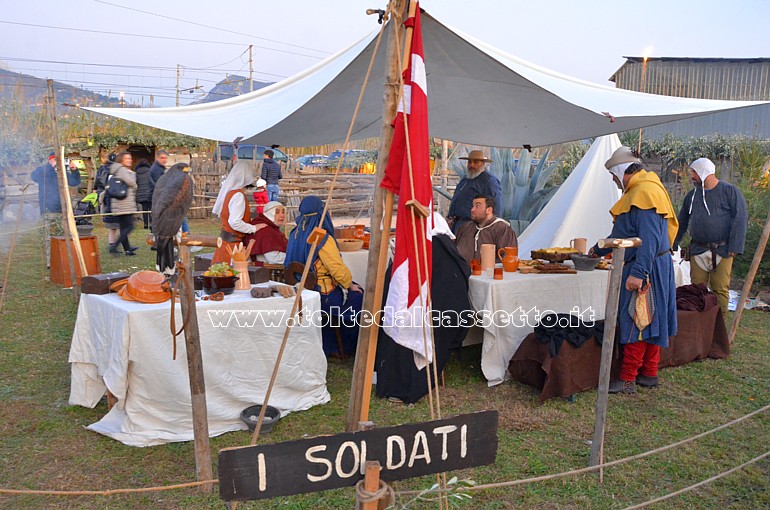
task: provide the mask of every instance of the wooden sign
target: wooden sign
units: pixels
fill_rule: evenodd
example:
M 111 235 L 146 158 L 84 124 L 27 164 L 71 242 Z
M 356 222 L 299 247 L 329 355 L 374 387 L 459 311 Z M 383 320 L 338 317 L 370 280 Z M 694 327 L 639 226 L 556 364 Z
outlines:
M 496 455 L 498 411 L 484 411 L 430 422 L 423 422 L 367 431 L 338 434 L 275 444 L 224 449 L 219 452 L 219 480 L 220 496 L 224 501 L 261 499 L 320 491 L 354 485 L 364 477 L 366 460 L 378 460 L 382 466 L 381 479 L 391 481 L 494 463 Z

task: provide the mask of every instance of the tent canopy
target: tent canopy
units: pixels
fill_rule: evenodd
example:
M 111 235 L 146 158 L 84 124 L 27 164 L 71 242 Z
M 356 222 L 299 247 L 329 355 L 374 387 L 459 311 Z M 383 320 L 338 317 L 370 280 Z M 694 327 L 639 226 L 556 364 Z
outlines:
M 431 136 L 467 143 L 505 147 L 542 146 L 635 129 L 728 109 L 764 104 L 756 101 L 719 101 L 651 95 L 594 84 L 562 75 L 521 60 L 449 27 L 423 12 L 422 23 L 428 86 Z M 125 108 L 85 108 L 92 111 L 184 134 L 227 142 L 243 136 L 243 143 L 278 144 L 285 146 L 304 146 L 343 142 L 375 44 L 376 31 L 358 42 L 301 73 L 278 83 L 244 95 L 211 103 L 170 108 L 143 109 Z M 386 31 L 382 41 L 352 134 L 353 139 L 379 136 L 385 68 Z

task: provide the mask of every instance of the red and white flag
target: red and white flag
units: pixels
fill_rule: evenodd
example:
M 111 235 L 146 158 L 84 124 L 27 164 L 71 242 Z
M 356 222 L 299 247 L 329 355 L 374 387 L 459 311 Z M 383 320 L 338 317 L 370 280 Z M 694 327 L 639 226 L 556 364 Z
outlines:
M 396 243 L 391 282 L 385 307 L 383 329 L 395 342 L 414 351 L 416 363 L 419 369 L 432 360 L 432 354 L 429 325 L 426 320 L 430 287 L 432 262 L 431 231 L 433 227 L 432 214 L 427 219 L 415 214 L 406 205 L 412 198 L 424 206 L 432 213 L 432 184 L 430 169 L 427 88 L 419 7 L 418 3 L 414 16 L 405 21 L 405 26 L 413 26 L 409 63 L 404 73 L 403 100 L 399 101 L 398 112 L 394 122 L 394 136 L 384 177 L 380 185 L 399 196 L 395 238 Z M 410 152 L 407 151 L 404 116 L 407 120 Z M 409 156 L 411 155 L 412 181 L 409 174 Z M 425 347 L 427 337 L 427 353 Z

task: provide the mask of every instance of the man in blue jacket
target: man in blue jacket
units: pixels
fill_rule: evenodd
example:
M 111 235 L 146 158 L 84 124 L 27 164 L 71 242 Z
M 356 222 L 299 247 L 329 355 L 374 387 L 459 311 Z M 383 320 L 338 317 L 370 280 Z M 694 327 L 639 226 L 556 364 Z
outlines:
M 278 201 L 278 196 L 280 192 L 279 181 L 282 177 L 281 166 L 273 159 L 274 153 L 271 149 L 266 149 L 263 154 L 264 156 L 261 177 L 263 179 L 267 182 L 268 201 Z
M 62 206 L 60 197 L 59 178 L 56 169 L 57 162 L 55 153 L 51 152 L 47 163 L 35 169 L 31 175 L 32 181 L 37 182 L 40 214 L 43 221 L 45 236 L 46 259 L 50 268 L 50 236 L 63 234 L 62 222 Z M 66 173 L 68 185 L 72 187 L 78 186 L 81 182 L 81 177 L 78 168 L 71 168 Z
M 467 157 L 457 158 L 467 160 L 467 169 L 466 174 L 457 185 L 449 207 L 447 219 L 453 233 L 457 234 L 461 226 L 471 220 L 471 212 L 474 198 L 481 195 L 491 199 L 497 204 L 501 204 L 502 194 L 499 180 L 493 175 L 485 170 L 485 164 L 493 161 L 486 158 L 481 150 L 472 150 Z

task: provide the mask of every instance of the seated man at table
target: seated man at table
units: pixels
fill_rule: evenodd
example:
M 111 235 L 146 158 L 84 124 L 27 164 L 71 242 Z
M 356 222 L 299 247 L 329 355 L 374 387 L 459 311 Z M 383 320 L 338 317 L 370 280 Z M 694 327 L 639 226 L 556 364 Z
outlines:
M 507 247 L 517 247 L 517 238 L 508 221 L 495 216 L 495 199 L 484 195 L 476 195 L 470 213 L 472 221 L 465 223 L 456 234 L 456 246 L 461 256 L 469 262 L 473 259 L 480 260 L 480 251 L 482 244 L 494 244 L 496 248 L 496 262 L 500 262 L 497 250 Z

